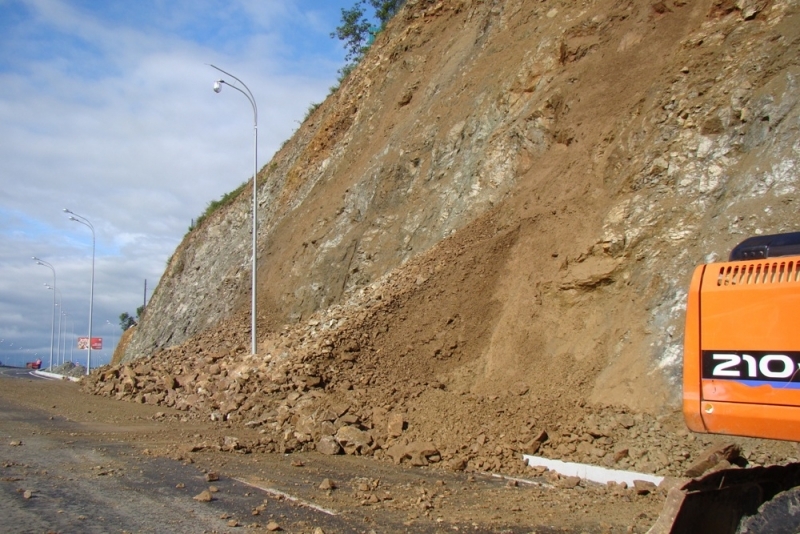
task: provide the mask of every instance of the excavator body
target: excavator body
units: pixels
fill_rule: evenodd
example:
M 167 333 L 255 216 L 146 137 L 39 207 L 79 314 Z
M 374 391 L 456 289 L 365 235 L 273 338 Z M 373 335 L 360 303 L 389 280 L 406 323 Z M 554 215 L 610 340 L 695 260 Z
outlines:
M 684 344 L 683 390 L 683 413 L 687 426 L 694 432 L 781 440 L 800 441 L 800 232 L 748 238 L 732 250 L 728 261 L 701 265 L 695 268 L 688 291 Z M 800 532 L 800 463 L 790 465 L 721 470 L 693 480 L 670 490 L 664 510 L 651 530 L 651 534 L 766 532 Z M 764 507 L 773 500 L 779 513 Z
M 684 347 L 683 408 L 686 422 L 691 431 L 718 434 L 800 441 L 800 250 L 797 255 L 743 260 L 709 264 L 697 267 L 691 281 L 688 298 Z M 796 240 L 800 249 L 800 232 Z

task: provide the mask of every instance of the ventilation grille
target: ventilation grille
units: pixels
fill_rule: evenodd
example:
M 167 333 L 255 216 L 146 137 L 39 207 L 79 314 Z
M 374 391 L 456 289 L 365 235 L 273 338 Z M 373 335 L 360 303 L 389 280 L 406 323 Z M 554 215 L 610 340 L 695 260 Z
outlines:
M 743 264 L 727 264 L 720 267 L 719 275 L 717 281 L 717 286 L 768 284 L 796 282 L 800 282 L 800 261 L 774 261 Z

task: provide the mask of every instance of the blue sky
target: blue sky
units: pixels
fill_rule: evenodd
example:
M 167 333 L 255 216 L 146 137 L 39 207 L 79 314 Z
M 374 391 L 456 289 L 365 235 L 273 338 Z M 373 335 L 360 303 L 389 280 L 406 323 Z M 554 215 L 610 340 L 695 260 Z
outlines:
M 343 9 L 356 1 L 257 0 L 0 0 L 0 173 L 0 362 L 16 364 L 39 357 L 49 364 L 53 293 L 43 285 L 52 282 L 52 272 L 31 260 L 36 256 L 54 265 L 65 323 L 67 339 L 87 334 L 91 274 L 91 230 L 68 219 L 62 208 L 68 208 L 92 222 L 96 237 L 93 336 L 104 338 L 106 349 L 93 354 L 93 362 L 106 363 L 120 334 L 118 315 L 132 312 L 143 303 L 144 280 L 153 290 L 169 258 L 190 225 L 210 203 L 252 177 L 252 111 L 246 98 L 232 90 L 215 94 L 211 87 L 220 74 L 206 65 L 212 63 L 242 79 L 253 92 L 259 109 L 259 168 L 265 165 L 281 144 L 293 134 L 311 104 L 323 101 L 334 84 L 345 54 L 340 42 L 330 38 Z M 72 350 L 73 358 L 85 360 L 85 354 Z

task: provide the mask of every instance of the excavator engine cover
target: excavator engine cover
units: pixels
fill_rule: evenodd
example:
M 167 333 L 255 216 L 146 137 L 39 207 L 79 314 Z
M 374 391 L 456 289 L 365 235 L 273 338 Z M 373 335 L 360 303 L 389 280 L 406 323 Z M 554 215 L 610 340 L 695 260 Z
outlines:
M 688 427 L 694 432 L 800 441 L 800 232 L 752 237 L 732 249 L 728 262 L 705 264 L 695 269 L 688 292 L 684 347 L 683 412 Z M 721 469 L 669 490 L 666 505 L 648 534 L 712 534 L 800 532 L 800 462 L 786 465 L 740 469 Z
M 683 409 L 688 428 L 697 432 L 800 441 L 800 232 L 770 236 L 758 236 L 744 241 L 731 252 L 731 261 L 701 265 L 694 271 L 688 296 L 684 348 Z

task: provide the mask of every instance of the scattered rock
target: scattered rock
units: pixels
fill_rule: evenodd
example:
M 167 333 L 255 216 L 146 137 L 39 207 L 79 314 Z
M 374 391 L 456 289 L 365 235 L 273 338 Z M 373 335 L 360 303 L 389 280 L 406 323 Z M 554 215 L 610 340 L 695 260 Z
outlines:
M 637 495 L 646 495 L 650 493 L 654 492 L 657 486 L 652 482 L 640 480 L 633 480 L 633 486 L 635 491 Z
M 402 434 L 404 429 L 405 421 L 403 414 L 397 413 L 393 413 L 388 417 L 387 432 L 389 437 L 400 437 Z
M 193 499 L 199 502 L 210 502 L 213 500 L 213 496 L 209 490 L 204 490 L 199 494 L 193 497 Z
M 321 453 L 327 455 L 334 455 L 339 454 L 342 450 L 339 444 L 333 436 L 322 436 L 316 444 L 316 450 Z
M 340 427 L 336 434 L 336 440 L 345 451 L 349 454 L 364 453 L 372 442 L 372 437 L 368 432 L 363 431 L 352 425 L 348 425 Z
M 692 478 L 698 477 L 718 464 L 723 461 L 732 462 L 740 457 L 740 448 L 735 443 L 727 443 L 722 445 L 712 447 L 703 452 L 700 456 L 700 459 L 693 464 L 685 471 L 684 476 Z

